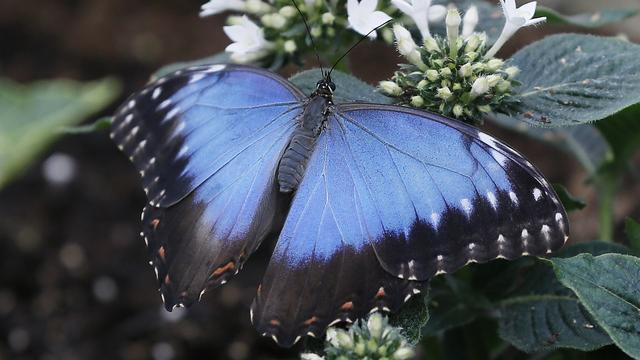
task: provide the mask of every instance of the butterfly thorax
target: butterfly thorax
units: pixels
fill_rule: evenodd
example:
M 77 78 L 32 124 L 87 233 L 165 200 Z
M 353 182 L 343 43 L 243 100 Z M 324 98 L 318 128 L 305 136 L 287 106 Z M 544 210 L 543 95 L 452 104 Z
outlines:
M 280 193 L 290 193 L 296 190 L 305 172 L 307 163 L 316 145 L 316 141 L 322 130 L 332 105 L 332 92 L 335 87 L 332 83 L 328 83 L 323 80 L 318 83 L 316 91 L 310 96 L 298 121 L 298 126 L 294 131 L 290 141 L 279 163 L 277 175 Z

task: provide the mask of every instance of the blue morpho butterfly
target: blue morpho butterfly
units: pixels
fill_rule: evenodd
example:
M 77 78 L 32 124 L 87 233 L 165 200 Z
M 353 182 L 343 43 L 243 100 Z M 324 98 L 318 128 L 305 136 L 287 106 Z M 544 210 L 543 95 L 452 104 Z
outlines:
M 334 85 L 329 75 L 325 74 L 309 97 L 287 80 L 268 70 L 238 65 L 208 65 L 179 70 L 152 83 L 134 95 L 120 108 L 113 121 L 111 137 L 138 169 L 149 201 L 142 214 L 143 232 L 167 310 L 192 304 L 209 288 L 220 286 L 236 274 L 269 232 L 281 230 L 278 241 L 251 309 L 251 320 L 259 332 L 288 347 L 305 335 L 319 336 L 335 321 L 351 321 L 374 310 L 395 311 L 435 275 L 454 271 L 471 262 L 484 262 L 498 258 L 512 259 L 525 255 L 545 255 L 561 247 L 568 237 L 568 218 L 553 189 L 533 165 L 510 147 L 471 126 L 434 114 L 404 107 L 366 103 L 333 103 Z M 277 212 L 288 212 L 282 229 L 276 228 Z

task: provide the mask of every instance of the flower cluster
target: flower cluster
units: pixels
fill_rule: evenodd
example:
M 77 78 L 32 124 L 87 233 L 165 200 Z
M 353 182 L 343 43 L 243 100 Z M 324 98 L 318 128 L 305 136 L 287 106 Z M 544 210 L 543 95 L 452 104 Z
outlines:
M 389 325 L 388 319 L 379 313 L 373 313 L 367 321 L 361 320 L 357 322 L 347 330 L 333 328 L 329 328 L 327 332 L 325 348 L 326 356 L 322 357 L 312 353 L 302 354 L 301 359 L 306 360 L 341 359 L 379 359 L 402 360 L 411 358 L 415 355 L 413 350 L 403 338 L 398 329 Z
M 474 32 L 479 19 L 477 8 L 472 5 L 466 12 L 463 19 L 456 8 L 450 8 L 446 15 L 446 37 L 432 36 L 426 19 L 430 18 L 430 1 L 426 0 L 426 10 L 419 10 L 419 6 L 425 6 L 425 0 L 415 0 L 419 5 L 400 9 L 414 19 L 423 39 L 422 47 L 416 44 L 409 30 L 399 25 L 393 26 L 393 31 L 399 53 L 406 58 L 409 64 L 402 64 L 391 80 L 380 82 L 380 88 L 384 93 L 397 99 L 399 103 L 438 112 L 445 115 L 468 121 L 481 118 L 482 114 L 506 108 L 512 100 L 512 87 L 519 84 L 515 79 L 519 72 L 517 67 L 507 65 L 500 59 L 494 57 L 503 44 L 521 27 L 535 24 L 545 20 L 544 18 L 533 19 L 536 6 L 535 2 L 517 8 L 514 0 L 501 0 L 506 22 L 501 35 L 493 46 L 488 48 L 486 34 Z
M 337 54 L 344 47 L 353 43 L 357 37 L 368 33 L 391 18 L 388 14 L 378 9 L 378 0 L 334 0 L 330 1 L 316 0 L 302 0 L 297 4 L 310 27 L 308 32 L 300 14 L 291 0 L 274 0 L 267 2 L 260 0 L 211 0 L 202 6 L 200 16 L 204 17 L 228 11 L 244 14 L 229 16 L 224 31 L 233 42 L 225 50 L 231 54 L 231 60 L 239 63 L 260 62 L 264 65 L 276 67 L 287 61 L 299 62 L 301 56 L 313 52 L 313 42 L 316 45 L 320 54 Z M 377 33 L 373 32 L 369 36 L 376 39 Z

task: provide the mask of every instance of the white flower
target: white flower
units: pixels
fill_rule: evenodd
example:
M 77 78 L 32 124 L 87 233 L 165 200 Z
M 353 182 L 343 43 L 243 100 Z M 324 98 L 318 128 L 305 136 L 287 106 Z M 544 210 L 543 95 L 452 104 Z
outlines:
M 472 86 L 472 89 L 470 93 L 471 98 L 474 99 L 488 92 L 490 88 L 488 79 L 485 77 L 478 77 L 474 82 Z
M 476 6 L 472 4 L 472 6 L 468 8 L 463 18 L 462 37 L 466 39 L 468 36 L 472 35 L 479 20 L 478 10 Z
M 533 25 L 537 24 L 546 20 L 546 17 L 534 18 L 537 3 L 535 1 L 526 4 L 518 8 L 516 8 L 515 0 L 500 0 L 506 21 L 500 36 L 490 50 L 486 53 L 485 57 L 489 58 L 493 57 L 506 42 L 522 27 Z
M 397 42 L 397 48 L 401 55 L 406 56 L 408 55 L 417 49 L 417 46 L 412 37 L 410 33 L 407 29 L 400 25 L 393 25 L 393 32 Z
M 448 11 L 448 12 L 445 20 L 448 40 L 450 48 L 450 57 L 456 59 L 458 50 L 458 45 L 459 27 L 461 22 L 461 18 L 459 13 L 457 9 L 453 8 Z
M 264 37 L 263 29 L 258 26 L 247 17 L 243 16 L 239 25 L 223 26 L 224 33 L 234 42 L 227 46 L 225 50 L 231 53 L 231 59 L 235 62 L 244 63 L 256 60 L 266 55 L 273 46 L 273 44 L 267 41 Z
M 381 11 L 376 11 L 378 0 L 363 0 L 359 2 L 358 0 L 348 0 L 347 5 L 348 21 L 351 27 L 357 32 L 363 35 L 365 35 L 377 27 L 390 20 L 392 17 Z M 372 32 L 369 36 L 370 38 L 375 39 L 377 36 L 376 32 Z
M 373 338 L 381 338 L 384 324 L 383 323 L 383 316 L 378 313 L 373 313 L 369 318 L 367 322 L 367 326 L 369 330 L 370 334 Z
M 511 66 L 507 68 L 506 67 L 505 71 L 510 79 L 515 78 L 520 72 L 519 68 L 516 66 Z
M 438 21 L 444 18 L 447 11 L 445 7 L 441 5 L 437 5 L 431 6 L 431 0 L 391 0 L 392 4 L 412 19 L 418 28 L 423 39 L 431 38 L 428 21 Z
M 395 82 L 391 81 L 380 81 L 379 85 L 382 91 L 388 95 L 394 96 L 398 96 L 402 94 L 402 89 Z
M 244 11 L 246 7 L 245 1 L 241 0 L 211 0 L 201 6 L 201 11 L 199 15 L 200 17 L 204 17 L 213 15 L 227 11 Z

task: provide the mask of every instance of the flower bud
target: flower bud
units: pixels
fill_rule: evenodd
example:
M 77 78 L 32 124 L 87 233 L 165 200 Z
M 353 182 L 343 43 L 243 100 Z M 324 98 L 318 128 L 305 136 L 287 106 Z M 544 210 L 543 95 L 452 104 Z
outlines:
M 491 106 L 487 105 L 482 105 L 477 107 L 478 110 L 483 113 L 488 113 L 492 111 L 492 110 Z
M 468 61 L 472 62 L 476 60 L 477 59 L 479 54 L 476 52 L 467 52 L 466 54 Z
M 240 25 L 244 23 L 243 16 L 231 15 L 232 16 L 228 16 L 226 22 L 227 25 Z
M 435 52 L 440 51 L 440 49 L 435 39 L 434 38 L 429 36 L 430 37 L 425 38 L 424 41 L 424 46 L 427 51 L 431 52 Z
M 487 70 L 491 72 L 494 72 L 498 70 L 503 66 L 504 62 L 503 60 L 497 58 L 493 58 L 486 63 L 487 65 Z
M 361 357 L 366 354 L 366 347 L 364 343 L 360 341 L 355 345 L 354 350 L 355 354 Z
M 415 65 L 421 69 L 426 69 L 426 66 L 423 61 L 420 52 L 417 50 L 413 50 L 412 52 L 406 55 L 406 57 L 411 64 Z
M 416 85 L 417 89 L 422 90 L 428 86 L 428 81 L 423 79 Z
M 456 91 L 461 90 L 462 88 L 461 84 L 459 83 L 454 83 L 452 87 L 453 90 Z
M 493 74 L 493 75 L 486 76 L 489 87 L 491 88 L 495 87 L 498 83 L 498 82 L 502 80 L 502 77 L 499 75 Z
M 324 360 L 324 358 L 314 353 L 302 353 L 300 357 L 301 360 Z
M 475 28 L 478 23 L 479 19 L 478 10 L 476 6 L 472 4 L 467 10 L 464 16 L 463 21 L 463 25 L 462 36 L 467 37 L 471 35 L 475 29 Z
M 350 335 L 346 331 L 340 330 L 338 330 L 336 336 L 337 341 L 340 347 L 348 349 L 351 349 L 354 345 L 353 340 Z
M 436 96 L 446 101 L 446 100 L 450 99 L 453 95 L 453 94 L 448 87 L 442 87 L 437 90 L 437 94 Z
M 271 6 L 268 4 L 260 0 L 247 0 L 246 5 L 246 9 L 248 13 L 257 14 L 263 14 L 268 12 L 271 10 Z
M 393 360 L 406 360 L 411 358 L 415 355 L 414 351 L 410 348 L 405 346 L 403 346 L 394 352 L 393 356 Z
M 401 88 L 395 82 L 389 81 L 380 81 L 379 86 L 383 92 L 391 96 L 398 96 L 402 94 L 403 92 Z
M 453 8 L 448 11 L 448 12 L 445 20 L 449 45 L 450 49 L 450 57 L 454 59 L 457 57 L 458 50 L 458 46 L 459 28 L 461 22 L 461 18 L 459 13 L 457 9 Z
M 331 12 L 327 12 L 322 14 L 321 19 L 323 24 L 330 25 L 335 21 L 335 17 Z
M 459 70 L 458 72 L 461 77 L 466 78 L 472 75 L 473 75 L 473 71 L 471 63 L 467 63 L 463 65 L 462 65 Z
M 486 65 L 485 63 L 477 62 L 472 65 L 472 70 L 473 68 L 474 72 L 481 72 L 486 70 Z
M 332 327 L 329 327 L 326 332 L 326 338 L 332 346 L 337 347 L 339 346 L 338 342 L 337 337 L 338 330 Z
M 463 110 L 464 110 L 463 106 L 459 104 L 456 104 L 453 108 L 453 112 L 454 116 L 458 118 L 459 117 L 463 114 Z
M 374 338 L 372 338 L 367 341 L 366 346 L 367 350 L 371 353 L 375 353 L 378 347 L 378 345 Z
M 450 77 L 452 74 L 451 70 L 447 67 L 445 67 L 439 70 L 441 71 L 439 72 L 441 76 L 447 78 L 445 77 Z
M 384 324 L 383 323 L 383 319 L 382 315 L 378 313 L 373 313 L 369 318 L 367 322 L 367 326 L 371 335 L 372 336 L 376 338 L 380 338 Z M 416 96 L 412 97 L 412 101 L 413 103 L 413 98 L 416 98 L 414 97 Z
M 283 46 L 285 52 L 290 54 L 295 52 L 298 49 L 294 40 L 288 40 L 286 41 L 285 41 Z
M 474 34 L 468 37 L 465 47 L 465 53 L 473 52 L 474 51 L 478 48 L 481 43 L 480 37 L 476 34 Z
M 312 27 L 310 31 L 312 37 L 316 37 L 316 38 L 321 36 L 322 34 L 322 28 L 320 27 Z
M 429 81 L 433 82 L 439 79 L 439 74 L 437 70 L 431 69 L 425 72 L 426 77 Z
M 511 87 L 511 83 L 509 81 L 505 80 L 501 80 L 496 86 L 496 90 L 501 93 L 505 93 L 509 91 Z
M 279 13 L 283 16 L 287 18 L 292 18 L 297 16 L 297 10 L 292 6 L 288 6 L 290 5 L 282 7 L 279 11 Z
M 410 101 L 411 106 L 418 108 L 422 107 L 424 104 L 424 99 L 420 96 L 415 96 L 411 97 L 411 103 Z
M 388 44 L 392 44 L 394 40 L 394 38 L 393 31 L 388 28 L 385 28 L 380 31 L 382 35 L 383 40 Z
M 510 79 L 512 79 L 516 77 L 520 72 L 520 69 L 516 66 L 511 66 L 507 68 L 506 67 L 505 71 Z
M 488 92 L 490 88 L 489 85 L 488 81 L 486 77 L 479 77 L 474 81 L 470 95 L 471 99 L 475 99 L 479 96 L 483 95 Z

